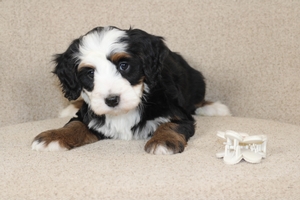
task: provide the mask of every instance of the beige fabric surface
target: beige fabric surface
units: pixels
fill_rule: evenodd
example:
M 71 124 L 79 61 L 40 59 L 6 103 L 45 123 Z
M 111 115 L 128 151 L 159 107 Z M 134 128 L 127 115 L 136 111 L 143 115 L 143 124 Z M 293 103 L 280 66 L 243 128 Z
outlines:
M 114 25 L 123 28 L 133 27 L 142 29 L 153 34 L 164 36 L 169 47 L 173 50 L 181 53 L 192 66 L 202 71 L 206 78 L 208 90 L 206 95 L 211 101 L 220 100 L 229 106 L 234 116 L 271 119 L 300 125 L 300 108 L 299 104 L 300 94 L 300 1 L 292 0 L 265 1 L 255 0 L 251 1 L 171 0 L 145 0 L 141 1 L 129 0 L 75 0 L 71 1 L 51 0 L 30 0 L 26 1 L 12 0 L 0 0 L 0 69 L 1 73 L 0 84 L 0 102 L 1 107 L 0 120 L 0 126 L 57 117 L 60 110 L 68 104 L 60 92 L 57 81 L 50 72 L 54 68 L 50 61 L 53 54 L 63 52 L 72 40 L 85 33 L 96 26 Z
M 135 141 L 105 140 L 69 151 L 61 152 L 37 152 L 30 149 L 31 140 L 38 133 L 47 129 L 59 127 L 65 123 L 68 119 L 56 119 L 44 121 L 33 122 L 0 128 L 0 171 L 1 175 L 0 188 L 0 199 L 7 199 L 139 199 L 189 199 L 193 200 L 198 199 L 300 199 L 300 174 L 299 139 L 300 127 L 293 125 L 264 120 L 228 117 L 205 118 L 197 117 L 197 128 L 196 135 L 191 138 L 185 151 L 180 154 L 169 156 L 156 156 L 145 153 L 143 147 L 146 141 L 141 140 Z M 215 157 L 215 153 L 224 150 L 224 146 L 216 135 L 218 131 L 224 131 L 228 129 L 245 132 L 251 135 L 264 134 L 268 136 L 267 158 L 258 164 L 250 164 L 243 161 L 236 165 L 225 165 L 222 160 Z

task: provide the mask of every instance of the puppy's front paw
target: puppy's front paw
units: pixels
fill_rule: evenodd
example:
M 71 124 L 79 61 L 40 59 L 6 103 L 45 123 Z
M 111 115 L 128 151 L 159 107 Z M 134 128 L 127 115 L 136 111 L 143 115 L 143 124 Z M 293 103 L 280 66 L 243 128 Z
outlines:
M 145 151 L 148 153 L 158 155 L 169 155 L 183 152 L 185 147 L 187 144 L 187 143 L 183 135 L 179 135 L 175 136 L 174 135 L 170 135 L 170 137 L 162 138 L 154 137 L 149 140 L 146 144 L 145 147 Z
M 65 143 L 62 138 L 59 137 L 59 133 L 58 130 L 50 130 L 41 133 L 35 137 L 33 141 L 31 146 L 32 148 L 32 150 L 41 151 L 65 151 L 69 149 Z
M 85 124 L 80 121 L 75 120 L 68 123 L 62 128 L 46 131 L 41 133 L 35 137 L 32 143 L 32 148 L 33 150 L 42 151 L 63 151 L 67 150 L 87 144 L 89 144 L 95 142 L 99 140 L 96 135 L 90 132 L 88 128 Z

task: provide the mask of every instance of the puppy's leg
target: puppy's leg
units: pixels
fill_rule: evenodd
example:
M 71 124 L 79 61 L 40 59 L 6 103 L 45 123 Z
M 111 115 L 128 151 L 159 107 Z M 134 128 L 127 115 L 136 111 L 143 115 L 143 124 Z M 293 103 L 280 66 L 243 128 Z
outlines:
M 95 142 L 99 140 L 95 135 L 90 132 L 87 126 L 80 121 L 72 121 L 68 123 L 62 128 L 51 130 L 46 131 L 41 133 L 35 137 L 32 143 L 32 149 L 38 151 L 60 151 L 67 150 L 87 144 Z
M 179 123 L 181 124 L 176 123 L 168 122 L 170 123 L 165 123 L 160 125 L 154 133 L 151 139 L 146 143 L 145 147 L 145 151 L 151 154 L 157 154 L 155 155 L 166 154 L 174 154 L 183 152 L 186 145 L 187 145 L 187 141 L 194 133 L 194 124 L 192 123 Z

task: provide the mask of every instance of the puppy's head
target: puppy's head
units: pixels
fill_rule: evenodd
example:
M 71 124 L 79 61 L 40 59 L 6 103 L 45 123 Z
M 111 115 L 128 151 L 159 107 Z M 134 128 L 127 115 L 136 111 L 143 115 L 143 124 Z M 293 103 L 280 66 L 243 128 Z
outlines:
M 162 38 L 148 34 L 146 32 L 136 29 L 122 30 L 115 27 L 99 27 L 90 31 L 85 35 L 73 41 L 69 47 L 64 53 L 56 55 L 55 59 L 56 65 L 54 72 L 60 80 L 63 92 L 68 100 L 75 100 L 81 95 L 85 101 L 90 107 L 94 113 L 99 115 L 106 114 L 111 114 L 116 115 L 127 112 L 137 107 L 141 103 L 141 99 L 144 93 L 149 91 L 155 85 L 158 80 L 164 58 L 168 52 L 168 48 L 165 46 Z

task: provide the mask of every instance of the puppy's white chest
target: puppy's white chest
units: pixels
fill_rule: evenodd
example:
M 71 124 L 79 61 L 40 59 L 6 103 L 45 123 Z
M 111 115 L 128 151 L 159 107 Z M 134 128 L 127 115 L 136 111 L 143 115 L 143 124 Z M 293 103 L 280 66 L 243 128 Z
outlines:
M 97 119 L 93 119 L 88 125 L 88 127 L 93 129 L 101 133 L 107 137 L 114 139 L 130 140 L 133 139 L 133 133 L 131 129 L 135 125 L 140 121 L 140 114 L 138 110 L 132 110 L 127 113 L 122 115 L 112 116 L 106 115 L 105 121 L 105 125 L 99 126 L 99 122 Z

